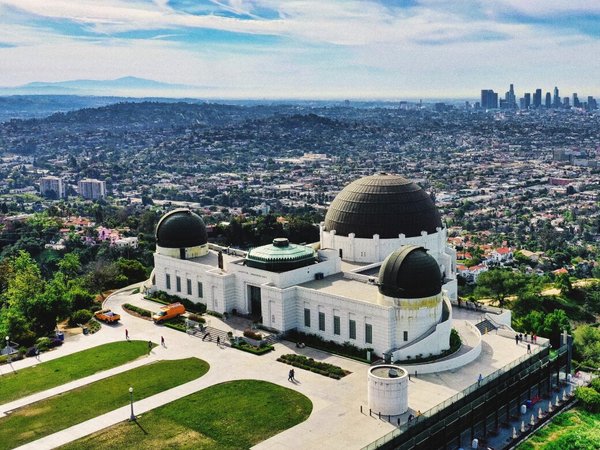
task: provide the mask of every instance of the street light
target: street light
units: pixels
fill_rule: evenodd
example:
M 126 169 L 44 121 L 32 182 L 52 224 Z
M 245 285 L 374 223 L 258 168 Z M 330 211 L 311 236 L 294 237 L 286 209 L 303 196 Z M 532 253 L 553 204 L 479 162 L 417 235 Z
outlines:
M 131 421 L 135 421 L 136 419 L 133 408 L 133 391 L 134 391 L 133 387 L 131 387 L 129 388 L 130 398 L 130 402 L 131 412 L 129 420 Z
M 6 349 L 5 347 L 7 358 L 7 362 L 9 363 L 11 362 L 10 351 L 10 338 L 8 335 L 5 337 L 6 343 Z

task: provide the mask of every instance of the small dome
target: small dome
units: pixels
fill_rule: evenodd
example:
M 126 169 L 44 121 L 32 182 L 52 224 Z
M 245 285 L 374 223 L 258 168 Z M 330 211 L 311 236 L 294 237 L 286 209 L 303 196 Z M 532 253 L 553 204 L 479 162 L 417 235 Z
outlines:
M 158 246 L 165 248 L 188 248 L 200 246 L 206 244 L 208 241 L 205 224 L 200 216 L 187 209 L 176 209 L 165 214 L 159 221 L 156 228 L 156 241 Z
M 409 245 L 402 247 L 389 255 L 384 261 L 379 272 L 379 292 L 389 297 L 410 299 L 434 296 L 441 292 L 442 284 L 442 275 L 436 260 L 422 247 Z
M 315 251 L 313 248 L 301 245 L 291 244 L 287 238 L 275 238 L 272 244 L 262 246 L 251 249 L 246 256 L 246 264 L 247 266 L 275 272 L 283 272 L 310 265 L 315 263 Z
M 345 187 L 335 198 L 326 214 L 324 226 L 326 231 L 336 230 L 336 234 L 346 236 L 353 232 L 357 238 L 370 238 L 377 233 L 382 239 L 397 238 L 401 233 L 408 237 L 420 236 L 422 231 L 433 233 L 443 226 L 440 215 L 429 195 L 418 185 L 401 176 L 382 173 L 377 175 L 367 176 L 354 181 Z

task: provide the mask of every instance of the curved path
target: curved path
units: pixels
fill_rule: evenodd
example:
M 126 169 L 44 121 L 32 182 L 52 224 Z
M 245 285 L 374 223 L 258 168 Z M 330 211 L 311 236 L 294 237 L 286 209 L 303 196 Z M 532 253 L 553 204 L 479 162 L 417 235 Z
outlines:
M 366 401 L 367 365 L 348 359 L 327 354 L 310 348 L 298 349 L 287 343 L 276 343 L 275 351 L 263 356 L 257 356 L 196 338 L 133 316 L 123 311 L 121 307 L 122 303 L 130 303 L 152 310 L 158 310 L 161 305 L 146 300 L 139 294 L 131 294 L 131 287 L 114 294 L 107 299 L 106 306 L 121 314 L 121 323 L 116 325 L 104 325 L 101 330 L 93 335 L 68 338 L 63 347 L 42 356 L 42 361 L 51 359 L 111 341 L 123 340 L 127 328 L 130 338 L 160 342 L 160 337 L 165 336 L 166 348 L 156 347 L 149 357 L 46 391 L 0 406 L 0 411 L 5 411 L 73 388 L 140 364 L 160 359 L 177 359 L 195 356 L 208 362 L 211 367 L 207 374 L 198 379 L 135 403 L 135 413 L 140 414 L 215 384 L 236 379 L 260 379 L 294 389 L 310 398 L 313 403 L 313 411 L 306 421 L 259 444 L 254 448 L 267 449 L 343 448 L 360 448 L 395 428 L 387 422 L 369 419 L 359 411 Z M 50 449 L 67 443 L 125 420 L 129 417 L 129 405 L 71 427 L 20 447 L 24 449 Z M 296 370 L 297 384 L 286 381 L 289 367 L 275 360 L 283 353 L 300 353 L 342 367 L 354 373 L 338 381 L 303 370 Z M 229 325 L 213 317 L 209 317 L 212 326 L 225 330 L 230 329 Z M 15 370 L 39 363 L 28 359 L 14 363 Z

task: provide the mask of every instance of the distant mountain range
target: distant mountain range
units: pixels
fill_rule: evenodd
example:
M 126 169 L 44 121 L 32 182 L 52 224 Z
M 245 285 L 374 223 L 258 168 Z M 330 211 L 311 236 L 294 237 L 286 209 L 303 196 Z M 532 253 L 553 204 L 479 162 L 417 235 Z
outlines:
M 174 96 L 179 93 L 183 95 L 187 92 L 211 89 L 206 87 L 167 83 L 143 78 L 129 76 L 111 80 L 74 80 L 55 82 L 32 82 L 24 85 L 12 87 L 0 87 L 0 95 L 94 95 L 127 96 L 151 96 L 163 95 Z

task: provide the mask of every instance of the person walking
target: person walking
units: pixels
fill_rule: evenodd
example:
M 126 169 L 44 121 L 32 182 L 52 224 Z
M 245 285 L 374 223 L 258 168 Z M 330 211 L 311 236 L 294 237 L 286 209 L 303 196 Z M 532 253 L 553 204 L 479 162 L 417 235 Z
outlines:
M 164 347 L 165 347 L 165 341 L 164 336 L 161 336 L 161 346 Z
M 517 346 L 519 343 L 519 338 L 518 334 L 515 334 L 515 340 Z
M 220 336 L 217 336 L 217 340 L 216 342 L 217 346 L 220 346 Z
M 290 369 L 289 372 L 288 377 L 288 381 L 294 381 L 294 378 L 295 374 L 294 369 Z
M 533 353 L 531 351 L 531 344 L 528 343 L 527 346 L 527 353 L 529 354 Z
M 150 355 L 152 348 L 152 343 L 150 339 L 148 342 L 148 355 Z
M 478 379 L 478 386 L 480 386 L 483 379 L 483 377 L 481 373 L 480 372 Z
M 127 341 L 129 341 L 129 336 L 128 329 L 125 329 L 125 336 Z

